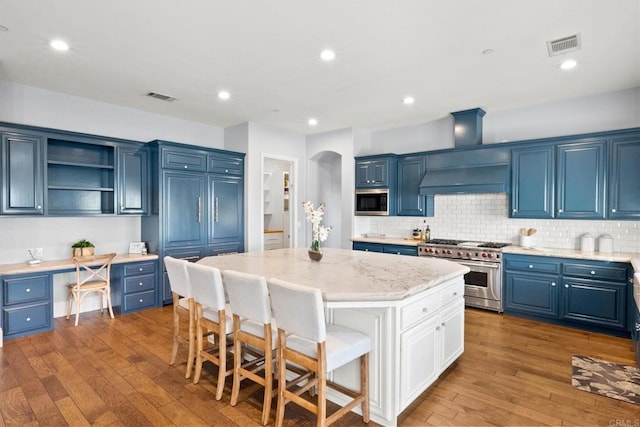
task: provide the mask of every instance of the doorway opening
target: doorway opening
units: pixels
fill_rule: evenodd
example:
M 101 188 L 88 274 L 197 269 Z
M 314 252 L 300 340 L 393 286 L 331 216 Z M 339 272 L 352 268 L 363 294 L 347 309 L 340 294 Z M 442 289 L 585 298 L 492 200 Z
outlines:
M 296 160 L 276 155 L 262 154 L 262 201 L 263 231 L 262 250 L 268 250 L 295 247 L 294 225 L 295 217 L 295 186 Z

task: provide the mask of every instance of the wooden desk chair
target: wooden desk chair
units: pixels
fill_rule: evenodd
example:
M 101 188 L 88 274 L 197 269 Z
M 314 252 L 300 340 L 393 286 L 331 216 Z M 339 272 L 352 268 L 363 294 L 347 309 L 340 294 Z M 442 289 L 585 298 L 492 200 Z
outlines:
M 226 377 L 233 373 L 233 369 L 227 369 L 227 344 L 226 335 L 232 332 L 232 322 L 225 310 L 225 296 L 222 278 L 219 270 L 213 267 L 198 264 L 188 263 L 187 268 L 192 287 L 195 309 L 197 344 L 195 373 L 193 383 L 197 384 L 200 378 L 203 361 L 209 361 L 218 366 L 218 378 L 216 388 L 216 400 L 221 400 Z M 217 339 L 217 344 L 204 349 L 205 338 L 213 334 Z
M 76 268 L 76 282 L 68 285 L 69 293 L 66 319 L 70 318 L 72 306 L 74 300 L 76 313 L 75 320 L 76 327 L 79 322 L 80 306 L 84 298 L 90 293 L 95 292 L 100 294 L 100 311 L 104 313 L 103 298 L 107 298 L 106 299 L 110 317 L 114 318 L 111 300 L 110 287 L 110 271 L 112 260 L 117 255 L 113 253 L 92 256 L 86 257 L 73 257 Z M 81 276 L 85 276 L 84 280 Z
M 277 331 L 272 325 L 271 318 L 271 308 L 266 278 L 265 277 L 227 270 L 223 272 L 225 286 L 233 315 L 234 359 L 233 384 L 231 398 L 231 405 L 235 406 L 238 399 L 241 380 L 248 379 L 264 387 L 264 394 L 261 424 L 266 425 L 268 421 L 273 393 L 273 351 L 276 345 Z M 243 363 L 245 352 L 252 356 L 249 361 Z M 257 374 L 261 371 L 265 372 L 262 376 Z
M 325 324 L 324 308 L 320 290 L 274 279 L 270 279 L 268 283 L 274 319 L 278 327 L 278 399 L 275 426 L 283 426 L 285 406 L 288 402 L 293 402 L 317 415 L 317 426 L 328 426 L 357 406 L 361 404 L 363 421 L 369 423 L 369 379 L 368 356 L 371 349 L 371 339 L 367 335 L 341 326 Z M 360 359 L 360 391 L 358 392 L 327 380 L 327 373 L 358 358 Z M 328 386 L 353 399 L 345 406 L 328 417 L 326 411 L 326 392 Z M 287 362 L 303 367 L 313 373 L 313 377 L 310 381 L 304 376 L 286 382 Z M 317 386 L 317 404 L 303 398 L 299 395 Z M 308 380 L 304 385 L 294 389 L 303 380 Z
M 188 348 L 187 365 L 185 374 L 185 378 L 190 378 L 195 357 L 196 346 L 195 335 L 196 331 L 195 326 L 195 307 L 193 301 L 191 287 L 187 270 L 187 261 L 178 259 L 165 255 L 164 260 L 169 280 L 173 302 L 173 322 L 174 326 L 173 341 L 173 345 L 169 364 L 173 365 L 176 361 L 178 349 L 181 343 L 187 344 Z M 186 336 L 182 331 L 180 326 L 181 320 L 188 324 L 188 332 Z

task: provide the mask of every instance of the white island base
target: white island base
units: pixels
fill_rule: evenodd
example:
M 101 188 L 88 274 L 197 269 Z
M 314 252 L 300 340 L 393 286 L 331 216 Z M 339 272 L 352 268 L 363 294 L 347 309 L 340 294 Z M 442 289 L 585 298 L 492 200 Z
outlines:
M 322 262 L 309 261 L 305 249 L 282 249 L 257 253 L 248 253 L 204 258 L 199 263 L 216 267 L 223 270 L 233 270 L 275 278 L 321 289 L 325 303 L 327 321 L 363 332 L 372 338 L 372 350 L 370 354 L 370 407 L 372 420 L 383 425 L 397 425 L 397 418 L 403 410 L 434 382 L 443 371 L 464 352 L 464 288 L 463 275 L 469 271 L 467 267 L 445 260 L 364 252 L 339 249 L 325 249 Z M 355 389 L 359 388 L 359 363 L 353 362 L 330 373 L 329 378 L 338 383 Z M 346 397 L 331 390 L 326 398 L 341 405 L 349 401 Z

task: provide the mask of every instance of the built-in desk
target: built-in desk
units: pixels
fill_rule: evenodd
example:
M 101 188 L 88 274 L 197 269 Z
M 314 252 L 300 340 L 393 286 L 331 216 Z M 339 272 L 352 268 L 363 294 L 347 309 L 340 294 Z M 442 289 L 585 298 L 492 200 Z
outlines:
M 4 338 L 12 338 L 50 330 L 53 324 L 54 275 L 75 271 L 75 263 L 70 259 L 44 261 L 39 264 L 31 265 L 21 263 L 0 265 L 0 288 L 2 295 L 0 299 L 0 324 Z M 111 292 L 114 311 L 124 313 L 157 306 L 159 302 L 157 287 L 157 255 L 120 254 L 115 257 L 111 269 Z

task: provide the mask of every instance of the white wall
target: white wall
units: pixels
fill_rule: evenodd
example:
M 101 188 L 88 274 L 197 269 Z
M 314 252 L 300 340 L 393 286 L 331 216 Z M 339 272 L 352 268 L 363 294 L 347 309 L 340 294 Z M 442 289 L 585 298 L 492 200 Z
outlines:
M 329 247 L 342 247 L 342 230 L 343 226 L 341 201 L 342 197 L 342 166 L 343 160 L 342 156 L 332 151 L 323 151 L 313 156 L 308 161 L 309 185 L 307 196 L 307 200 L 311 201 L 316 207 L 324 202 L 325 207 L 322 225 L 332 228 L 326 241 L 322 242 L 320 246 Z M 312 236 L 311 225 L 306 222 L 305 235 L 307 246 L 311 244 Z M 345 161 L 353 162 L 351 157 Z M 345 225 L 349 226 L 350 222 Z
M 245 164 L 245 251 L 261 251 L 263 235 L 262 196 L 262 167 L 261 162 L 263 157 L 292 159 L 297 162 L 298 169 L 293 171 L 291 193 L 294 200 L 302 200 L 306 186 L 305 146 L 304 135 L 278 129 L 269 126 L 248 122 L 224 130 L 225 149 L 247 152 L 247 156 Z M 294 247 L 301 246 L 304 242 L 297 226 L 292 243 Z M 297 217 L 301 211 L 301 206 L 291 204 L 291 213 L 294 217 L 294 224 L 300 223 Z
M 341 217 L 340 224 L 340 240 L 339 247 L 348 248 L 352 247 L 350 239 L 353 234 L 354 191 L 355 185 L 355 164 L 353 160 L 354 154 L 354 144 L 360 143 L 365 146 L 368 143 L 370 134 L 366 131 L 356 130 L 349 128 L 340 130 L 313 135 L 307 137 L 307 141 L 308 159 L 312 159 L 318 154 L 322 152 L 333 152 L 341 157 L 341 202 L 340 213 Z M 308 181 L 313 182 L 314 177 L 310 176 Z M 327 210 L 336 209 L 331 206 L 327 206 Z
M 483 120 L 483 144 L 559 136 L 636 127 L 640 126 L 640 88 L 619 91 L 557 101 L 514 109 L 493 111 L 488 108 Z M 439 120 L 409 126 L 372 132 L 370 145 L 356 146 L 355 151 L 357 156 L 373 154 L 392 153 L 399 154 L 450 148 L 454 147 L 453 130 L 453 117 L 449 115 Z

